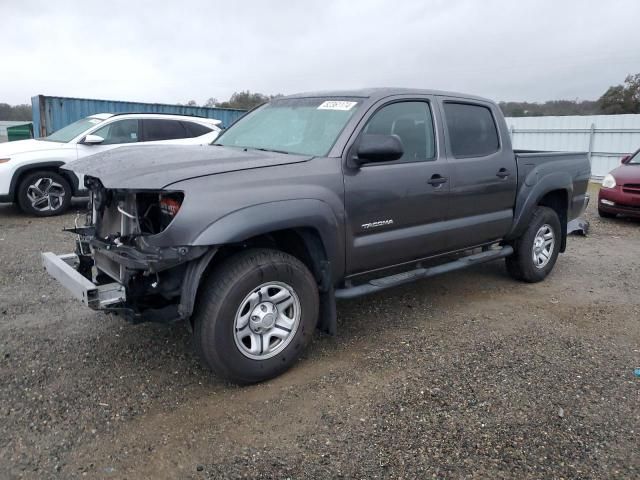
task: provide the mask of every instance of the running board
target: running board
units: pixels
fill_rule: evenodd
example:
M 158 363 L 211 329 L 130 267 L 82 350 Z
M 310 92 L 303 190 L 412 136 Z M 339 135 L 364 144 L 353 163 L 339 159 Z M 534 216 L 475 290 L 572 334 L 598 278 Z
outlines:
M 464 257 L 448 263 L 426 268 L 419 268 L 414 270 L 372 280 L 367 283 L 359 285 L 335 290 L 335 297 L 341 299 L 348 299 L 380 291 L 389 288 L 401 285 L 440 274 L 453 271 L 505 257 L 509 256 L 514 253 L 512 246 L 504 246 L 499 249 L 490 250 Z

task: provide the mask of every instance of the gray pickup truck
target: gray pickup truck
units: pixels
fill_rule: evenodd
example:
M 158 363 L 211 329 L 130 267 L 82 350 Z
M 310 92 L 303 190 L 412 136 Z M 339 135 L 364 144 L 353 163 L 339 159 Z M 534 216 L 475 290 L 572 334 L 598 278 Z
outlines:
M 85 225 L 67 229 L 76 235 L 75 254 L 42 253 L 46 270 L 89 308 L 117 313 L 133 322 L 186 320 L 205 365 L 236 383 L 251 383 L 274 377 L 289 368 L 304 350 L 316 328 L 332 334 L 336 332 L 336 299 L 351 298 L 453 270 L 505 257 L 508 274 L 521 281 L 538 282 L 548 275 L 567 242 L 567 222 L 581 215 L 588 202 L 589 161 L 586 154 L 513 152 L 504 118 L 494 102 L 473 96 L 428 90 L 394 89 L 308 93 L 279 98 L 248 113 L 209 146 L 155 146 L 117 149 L 69 164 L 66 168 L 83 175 L 92 200 Z

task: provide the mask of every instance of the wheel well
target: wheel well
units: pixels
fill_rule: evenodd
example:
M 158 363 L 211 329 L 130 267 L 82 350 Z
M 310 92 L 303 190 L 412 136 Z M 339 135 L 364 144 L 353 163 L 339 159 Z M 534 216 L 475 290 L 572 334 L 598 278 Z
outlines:
M 568 194 L 566 190 L 561 189 L 549 192 L 542 197 L 538 203 L 539 206 L 544 206 L 553 209 L 557 214 L 559 218 L 562 230 L 562 238 L 560 251 L 564 252 L 566 248 L 567 227 L 568 217 Z
M 24 178 L 30 174 L 41 171 L 55 172 L 65 178 L 71 187 L 73 196 L 77 194 L 79 187 L 79 182 L 77 177 L 71 172 L 60 170 L 59 165 L 55 164 L 36 164 L 32 165 L 29 165 L 18 171 L 10 188 L 11 194 L 15 202 L 17 200 L 18 190 Z
M 317 230 L 303 227 L 276 231 L 254 236 L 240 243 L 222 246 L 216 250 L 212 250 L 210 259 L 203 259 L 206 263 L 206 268 L 198 277 L 195 290 L 191 293 L 194 299 L 198 292 L 202 283 L 202 279 L 209 275 L 224 261 L 242 250 L 249 248 L 271 248 L 285 252 L 297 258 L 307 266 L 318 282 L 320 292 L 332 292 L 331 285 L 331 273 L 323 243 Z M 327 327 L 325 330 L 335 331 Z M 194 321 L 191 317 L 189 322 Z M 332 295 L 329 299 L 333 301 Z
M 252 237 L 239 244 L 229 245 L 221 247 L 213 258 L 209 268 L 213 267 L 237 252 L 247 248 L 270 248 L 280 250 L 293 256 L 303 262 L 312 273 L 321 287 L 326 286 L 330 280 L 328 273 L 324 267 L 328 258 L 319 233 L 314 228 L 302 227 L 271 232 Z

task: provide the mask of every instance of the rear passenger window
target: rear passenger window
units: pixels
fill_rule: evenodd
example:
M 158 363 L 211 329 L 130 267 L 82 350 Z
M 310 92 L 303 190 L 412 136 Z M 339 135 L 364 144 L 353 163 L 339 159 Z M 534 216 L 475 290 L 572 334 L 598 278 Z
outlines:
M 499 151 L 499 140 L 496 126 L 493 117 L 489 108 L 483 106 L 458 103 L 445 102 L 444 107 L 451 148 L 454 157 L 474 157 L 485 156 Z
M 399 102 L 385 106 L 373 115 L 364 129 L 364 134 L 374 134 L 397 135 L 402 142 L 404 153 L 399 161 L 409 162 L 431 160 L 435 160 L 435 139 L 432 118 L 429 104 L 425 102 Z
M 172 120 L 150 119 L 143 120 L 144 141 L 156 141 L 189 138 L 184 127 L 180 121 Z
M 199 137 L 208 133 L 212 131 L 212 129 L 205 126 L 197 123 L 187 122 L 182 122 L 182 123 L 186 130 L 189 138 Z

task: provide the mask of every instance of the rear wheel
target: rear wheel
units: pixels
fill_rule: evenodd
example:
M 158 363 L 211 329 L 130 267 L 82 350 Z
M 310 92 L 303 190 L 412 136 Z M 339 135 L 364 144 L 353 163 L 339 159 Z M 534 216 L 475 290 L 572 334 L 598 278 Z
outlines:
M 598 208 L 598 212 L 600 217 L 609 219 L 612 218 L 616 218 L 617 216 L 616 214 L 610 213 Z
M 318 291 L 315 279 L 303 263 L 296 258 L 280 251 L 264 249 L 253 249 L 241 253 L 227 260 L 205 280 L 200 290 L 194 318 L 195 344 L 204 363 L 216 373 L 236 383 L 245 384 L 259 382 L 279 375 L 292 366 L 311 339 L 318 317 Z
M 509 274 L 516 279 L 532 283 L 541 281 L 550 273 L 554 266 L 559 252 L 562 232 L 560 222 L 557 214 L 553 209 L 546 207 L 536 207 L 528 228 L 514 243 L 514 254 L 506 258 L 506 264 Z
M 17 197 L 18 203 L 21 209 L 26 213 L 41 217 L 58 215 L 64 213 L 68 208 L 70 204 L 72 193 L 71 188 L 67 180 L 58 173 L 49 171 L 38 171 L 27 175 L 21 182 L 18 188 Z

